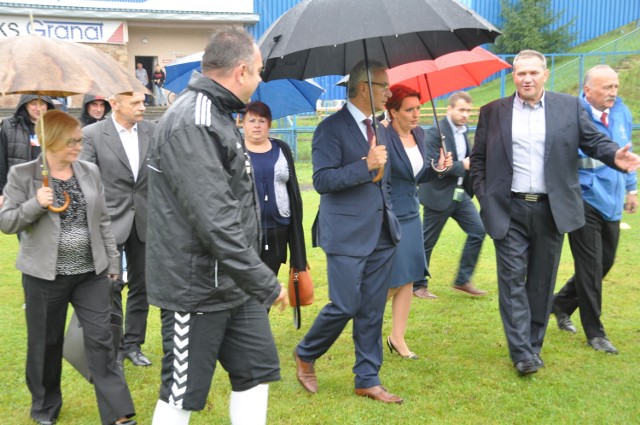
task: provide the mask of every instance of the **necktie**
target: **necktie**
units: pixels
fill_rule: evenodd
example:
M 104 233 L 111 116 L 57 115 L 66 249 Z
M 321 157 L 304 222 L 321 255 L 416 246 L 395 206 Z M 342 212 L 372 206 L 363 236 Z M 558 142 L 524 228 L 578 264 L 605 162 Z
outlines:
M 367 140 L 370 146 L 373 147 L 374 132 L 372 124 L 372 120 L 367 118 L 363 120 L 364 125 L 365 123 L 367 135 Z
M 601 121 L 607 128 L 608 126 L 608 116 L 607 112 L 603 112 L 601 116 Z

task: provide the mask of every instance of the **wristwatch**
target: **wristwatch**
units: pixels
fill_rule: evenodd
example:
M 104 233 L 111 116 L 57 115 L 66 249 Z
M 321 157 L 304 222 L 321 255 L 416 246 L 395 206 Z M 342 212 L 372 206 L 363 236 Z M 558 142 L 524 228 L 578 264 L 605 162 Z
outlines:
M 632 190 L 627 192 L 628 195 L 636 195 L 638 194 L 638 190 L 636 189 L 637 190 Z

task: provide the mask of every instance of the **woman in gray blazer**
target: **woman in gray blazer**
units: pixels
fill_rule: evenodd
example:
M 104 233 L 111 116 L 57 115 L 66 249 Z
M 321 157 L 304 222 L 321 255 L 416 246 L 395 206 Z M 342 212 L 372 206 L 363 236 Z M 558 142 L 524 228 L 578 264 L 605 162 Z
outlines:
M 32 397 L 31 417 L 39 424 L 54 424 L 60 412 L 62 399 L 60 387 L 64 333 L 68 304 L 72 304 L 83 328 L 87 362 L 92 375 L 102 424 L 136 424 L 130 418 L 135 415 L 132 399 L 122 371 L 116 362 L 110 327 L 111 309 L 111 280 L 118 279 L 119 259 L 105 203 L 103 189 L 98 169 L 95 165 L 77 160 L 82 146 L 82 132 L 78 120 L 61 111 L 53 110 L 46 113 L 36 124 L 37 139 L 46 144 L 46 159 L 50 172 L 51 187 L 43 187 L 41 172 L 43 155 L 33 161 L 15 166 L 10 171 L 4 191 L 4 204 L 0 212 L 0 229 L 3 233 L 20 233 L 20 247 L 16 266 L 22 273 L 28 336 L 26 378 Z M 47 210 L 49 206 L 64 203 L 64 191 L 71 199 L 68 209 L 58 214 Z

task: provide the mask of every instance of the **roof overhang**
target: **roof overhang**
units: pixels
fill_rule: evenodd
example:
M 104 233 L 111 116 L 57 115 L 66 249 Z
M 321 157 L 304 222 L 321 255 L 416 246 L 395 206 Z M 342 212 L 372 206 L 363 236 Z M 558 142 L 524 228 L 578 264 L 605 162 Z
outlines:
M 140 20 L 144 21 L 167 22 L 194 22 L 254 24 L 259 21 L 259 15 L 251 13 L 232 13 L 168 10 L 157 10 L 126 8 L 96 8 L 25 4 L 0 2 L 0 15 L 14 15 L 29 16 L 30 12 L 36 15 L 45 15 L 51 17 L 107 19 L 134 21 Z

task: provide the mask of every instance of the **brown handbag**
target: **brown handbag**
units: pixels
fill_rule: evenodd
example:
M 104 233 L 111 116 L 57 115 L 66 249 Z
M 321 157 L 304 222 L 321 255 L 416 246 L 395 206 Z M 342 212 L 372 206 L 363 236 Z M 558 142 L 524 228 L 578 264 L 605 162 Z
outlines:
M 308 264 L 305 271 L 299 271 L 293 267 L 290 269 L 288 289 L 289 303 L 294 308 L 293 315 L 295 328 L 300 330 L 301 322 L 301 314 L 300 307 L 313 304 L 314 299 L 313 284 Z

